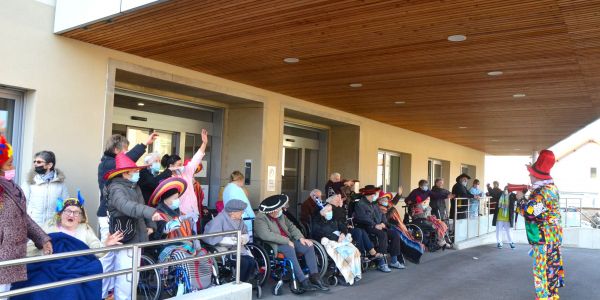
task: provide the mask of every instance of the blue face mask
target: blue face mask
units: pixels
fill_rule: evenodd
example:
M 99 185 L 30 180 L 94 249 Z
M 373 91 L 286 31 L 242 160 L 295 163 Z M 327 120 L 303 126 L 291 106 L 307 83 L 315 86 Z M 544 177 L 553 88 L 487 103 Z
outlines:
M 325 216 L 325 219 L 329 221 L 330 220 L 333 218 L 333 212 L 331 211 L 327 212 L 326 211 L 324 218 Z
M 381 202 L 382 206 L 386 207 L 390 204 L 387 202 L 382 202 L 382 204 Z
M 128 180 L 133 183 L 137 183 L 139 180 L 140 176 L 139 172 L 135 172 L 137 173 L 132 174 L 132 177 Z
M 277 214 L 276 218 L 278 218 L 282 216 L 283 212 L 283 210 L 279 210 L 279 212 Z
M 156 162 L 155 162 L 151 165 L 151 169 L 154 173 L 158 173 L 159 172 L 161 167 L 160 163 Z
M 174 200 L 173 201 L 171 205 L 169 205 L 169 207 L 170 209 L 175 210 L 179 208 L 180 206 L 180 199 L 178 198 Z
M 428 191 L 429 187 L 427 186 L 423 186 L 420 188 L 424 191 Z

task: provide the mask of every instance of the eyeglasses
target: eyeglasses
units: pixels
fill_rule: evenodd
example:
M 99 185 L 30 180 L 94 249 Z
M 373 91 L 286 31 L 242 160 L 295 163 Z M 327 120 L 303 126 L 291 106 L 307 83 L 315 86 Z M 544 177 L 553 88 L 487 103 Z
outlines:
M 69 216 L 79 217 L 82 213 L 80 211 L 64 210 L 64 212 L 63 213 L 68 216 L 71 215 Z
M 46 164 L 46 161 L 40 160 L 34 160 L 33 163 L 36 164 Z

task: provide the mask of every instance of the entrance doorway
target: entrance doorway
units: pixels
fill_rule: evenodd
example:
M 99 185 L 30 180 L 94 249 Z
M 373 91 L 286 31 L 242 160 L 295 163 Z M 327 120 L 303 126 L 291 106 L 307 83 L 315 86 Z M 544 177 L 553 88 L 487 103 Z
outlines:
M 194 176 L 200 184 L 204 192 L 207 204 L 212 205 L 217 201 L 220 184 L 220 159 L 223 113 L 221 109 L 200 106 L 133 91 L 117 89 L 115 92 L 112 129 L 112 134 L 120 134 L 126 136 L 132 145 L 146 142 L 151 132 L 156 132 L 160 135 L 155 142 L 147 148 L 147 153 L 156 152 L 162 156 L 166 154 L 177 154 L 184 160 L 191 159 L 201 144 L 201 129 L 206 129 L 209 134 L 208 146 L 203 159 L 203 171 Z M 136 164 L 144 164 L 144 155 Z
M 297 218 L 299 218 L 300 206 L 304 200 L 308 198 L 310 193 L 314 189 L 322 189 L 326 182 L 327 174 L 327 131 L 289 124 L 285 124 L 284 129 L 282 179 L 282 184 L 281 191 L 289 197 L 289 206 L 288 211 Z

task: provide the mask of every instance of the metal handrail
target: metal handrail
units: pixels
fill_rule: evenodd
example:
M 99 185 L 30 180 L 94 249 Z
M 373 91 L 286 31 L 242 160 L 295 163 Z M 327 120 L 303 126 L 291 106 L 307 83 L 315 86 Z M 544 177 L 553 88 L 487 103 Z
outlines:
M 38 285 L 0 293 L 0 299 L 60 287 L 117 276 L 130 274 L 136 274 L 142 271 L 146 271 L 181 264 L 198 260 L 236 253 L 236 284 L 240 284 L 241 242 L 241 230 L 234 231 L 229 231 L 163 240 L 144 242 L 134 244 L 113 246 L 95 249 L 83 250 L 49 255 L 43 256 L 29 257 L 5 261 L 0 261 L 0 268 L 5 267 L 61 259 L 125 249 L 133 249 L 132 268 L 100 274 L 92 275 L 50 283 Z M 225 235 L 231 234 L 237 234 L 237 243 L 236 250 L 225 251 L 168 262 L 154 264 L 149 266 L 139 267 L 141 249 L 147 247 L 193 240 L 209 237 Z M 132 276 L 132 299 L 137 300 L 137 294 L 138 276 Z

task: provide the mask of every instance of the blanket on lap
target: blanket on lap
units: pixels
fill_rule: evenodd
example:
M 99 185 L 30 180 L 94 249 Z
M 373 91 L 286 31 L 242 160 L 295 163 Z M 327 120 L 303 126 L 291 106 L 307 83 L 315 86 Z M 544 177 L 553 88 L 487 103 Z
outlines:
M 16 289 L 54 282 L 102 273 L 103 269 L 99 260 L 93 255 L 82 256 L 37 263 L 27 265 L 27 270 L 28 280 L 20 282 L 13 283 L 11 289 Z M 98 280 L 88 282 L 17 296 L 11 297 L 12 300 L 47 300 L 51 299 L 88 300 L 98 300 L 102 299 L 102 280 Z M 54 253 L 60 253 L 90 249 L 87 245 L 81 241 L 62 232 L 48 234 L 51 238 Z

